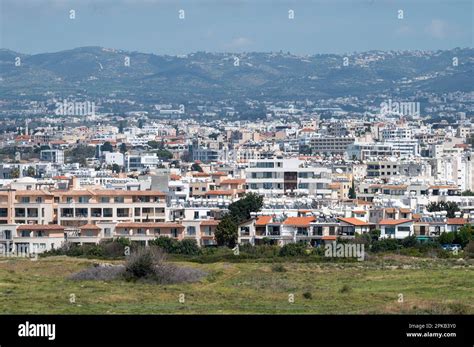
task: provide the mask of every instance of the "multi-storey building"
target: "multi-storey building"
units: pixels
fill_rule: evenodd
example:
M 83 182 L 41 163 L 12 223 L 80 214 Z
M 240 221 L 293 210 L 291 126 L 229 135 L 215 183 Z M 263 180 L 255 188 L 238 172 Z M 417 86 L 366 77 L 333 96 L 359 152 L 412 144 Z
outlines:
M 304 161 L 297 159 L 263 159 L 265 160 L 250 161 L 249 166 L 246 170 L 247 191 L 253 192 L 268 196 L 299 195 L 309 195 L 320 196 L 330 198 L 331 192 L 329 185 L 331 181 L 331 169 L 320 167 L 304 167 Z
M 348 146 L 355 142 L 355 138 L 350 136 L 342 136 L 338 137 L 332 136 L 325 136 L 323 137 L 312 137 L 310 140 L 310 146 L 312 154 L 338 154 L 342 155 L 346 153 Z

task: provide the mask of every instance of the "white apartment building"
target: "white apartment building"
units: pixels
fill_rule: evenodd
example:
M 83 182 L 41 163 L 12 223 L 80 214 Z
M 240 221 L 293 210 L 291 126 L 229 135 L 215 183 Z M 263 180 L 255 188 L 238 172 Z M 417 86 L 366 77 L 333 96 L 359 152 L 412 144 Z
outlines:
M 349 159 L 366 160 L 372 158 L 387 157 L 399 154 L 395 152 L 392 144 L 384 143 L 355 143 L 350 145 L 349 145 L 347 150 Z
M 249 167 L 245 170 L 246 174 L 247 191 L 269 196 L 298 195 L 311 195 L 330 198 L 331 192 L 329 185 L 331 181 L 331 170 L 327 168 L 317 167 L 305 167 L 305 162 L 298 159 L 264 159 L 249 161 Z
M 350 136 L 342 136 L 338 137 L 334 136 L 323 136 L 319 137 L 312 137 L 310 140 L 310 147 L 313 154 L 319 153 L 324 154 L 344 154 L 347 152 L 348 146 L 355 142 L 355 138 Z
M 41 150 L 40 155 L 40 159 L 41 161 L 50 162 L 56 164 L 64 164 L 64 152 L 63 150 L 55 149 L 50 149 L 48 150 Z
M 396 140 L 403 140 L 412 139 L 413 137 L 413 131 L 411 128 L 405 127 L 387 127 L 382 130 L 381 135 L 381 140 L 382 142 L 386 142 Z

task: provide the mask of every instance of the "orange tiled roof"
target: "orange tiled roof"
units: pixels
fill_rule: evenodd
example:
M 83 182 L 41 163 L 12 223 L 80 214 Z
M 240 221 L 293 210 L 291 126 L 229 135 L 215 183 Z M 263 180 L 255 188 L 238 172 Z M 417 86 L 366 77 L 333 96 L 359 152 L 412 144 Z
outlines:
M 396 220 L 388 219 L 384 219 L 379 222 L 379 225 L 397 225 L 407 223 L 413 221 L 410 219 L 400 219 Z
M 268 224 L 272 220 L 272 216 L 259 216 L 256 221 L 255 225 L 258 226 L 264 226 Z
M 467 219 L 463 218 L 448 218 L 447 220 L 447 224 L 452 225 L 464 225 L 468 223 Z
M 234 193 L 230 190 L 213 190 L 206 192 L 206 195 L 231 195 Z
M 224 180 L 220 183 L 221 185 L 224 184 L 243 184 L 245 183 L 245 179 L 228 179 Z
M 324 236 L 323 235 L 322 240 L 336 240 L 336 236 L 330 235 L 326 236 Z
M 63 230 L 65 229 L 64 226 L 59 225 L 55 224 L 42 225 L 40 224 L 24 224 L 26 225 L 22 225 L 18 226 L 17 230 L 45 230 L 43 231 L 50 230 Z
M 352 217 L 350 218 L 338 218 L 339 220 L 352 225 L 357 226 L 367 226 L 370 224 L 357 218 Z
M 99 227 L 93 224 L 87 223 L 89 224 L 86 224 L 80 227 L 79 229 L 84 230 L 102 230 Z
M 200 225 L 203 226 L 207 226 L 218 225 L 220 221 L 218 220 L 203 220 L 205 221 L 201 221 Z
M 288 217 L 283 223 L 284 225 L 288 225 L 306 227 L 310 225 L 308 224 L 314 221 L 315 221 L 315 217 L 309 216 L 307 217 Z
M 445 185 L 432 185 L 434 186 L 429 186 L 429 189 L 457 189 L 459 188 L 455 186 Z
M 149 223 L 145 222 L 141 223 L 137 222 L 126 222 L 124 223 L 119 223 L 115 226 L 118 228 L 184 228 L 184 226 L 180 224 L 177 223 L 167 222 L 156 223 L 150 222 Z
M 353 210 L 353 213 L 360 214 L 365 214 L 368 212 L 364 210 Z

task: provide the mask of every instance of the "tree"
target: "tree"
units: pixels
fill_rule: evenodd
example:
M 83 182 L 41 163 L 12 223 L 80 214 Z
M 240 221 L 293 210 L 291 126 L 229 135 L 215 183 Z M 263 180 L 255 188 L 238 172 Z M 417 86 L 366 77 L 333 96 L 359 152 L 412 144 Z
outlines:
M 85 158 L 95 157 L 95 148 L 90 146 L 84 145 L 80 145 L 70 150 L 65 153 L 65 156 L 68 158 L 69 162 L 78 162 L 83 164 L 85 166 L 86 162 Z
M 474 196 L 474 192 L 470 190 L 467 190 L 461 193 L 463 194 L 460 195 L 465 196 Z
M 119 165 L 115 163 L 112 166 L 112 172 L 116 173 L 120 173 L 121 169 Z
M 244 221 L 249 219 L 251 215 L 251 212 L 258 212 L 262 208 L 263 204 L 263 197 L 255 193 L 247 193 L 244 197 L 237 201 L 229 205 L 229 212 L 235 223 L 239 224 Z
M 101 147 L 101 151 L 104 152 L 113 152 L 113 147 L 110 142 L 106 141 Z
M 349 192 L 348 195 L 349 199 L 356 199 L 355 185 L 353 180 L 352 182 L 352 185 L 350 189 L 349 188 Z
M 125 153 L 127 152 L 127 147 L 125 143 L 121 143 L 120 147 L 119 148 L 120 153 L 124 154 Z
M 19 178 L 20 176 L 20 172 L 19 168 L 16 168 L 16 167 L 12 169 L 10 173 L 10 177 L 13 179 Z
M 31 166 L 29 166 L 26 172 L 26 176 L 30 177 L 34 177 L 36 173 L 35 170 L 35 168 Z
M 474 239 L 474 229 L 472 225 L 468 224 L 466 224 L 458 230 L 455 234 L 454 240 L 453 243 L 455 243 L 459 244 L 463 247 L 465 247 L 469 242 L 470 241 Z
M 123 120 L 119 122 L 119 133 L 122 134 L 124 133 L 125 122 Z
M 202 167 L 198 164 L 197 163 L 193 163 L 191 166 L 191 171 L 203 172 L 203 171 Z
M 454 240 L 455 236 L 453 232 L 444 232 L 439 236 L 438 241 L 441 244 L 452 244 Z
M 147 143 L 151 148 L 156 149 L 160 148 L 161 143 L 157 141 L 153 140 L 152 141 L 148 141 Z
M 455 216 L 455 212 L 460 211 L 460 209 L 458 205 L 453 201 L 447 201 L 449 202 L 443 201 L 439 201 L 441 202 L 433 202 L 428 205 L 426 209 L 430 212 L 446 211 L 447 213 L 447 217 L 450 218 L 454 218 Z
M 378 241 L 378 238 L 379 240 L 381 234 L 381 230 L 379 229 L 372 229 L 374 230 L 370 230 L 369 233 L 371 237 L 372 241 Z
M 225 246 L 233 248 L 237 242 L 238 234 L 238 228 L 231 215 L 227 214 L 221 220 L 217 226 L 215 232 L 215 237 L 218 245 Z
M 160 149 L 156 152 L 158 157 L 164 159 L 169 159 L 173 158 L 173 154 L 169 151 L 165 149 Z

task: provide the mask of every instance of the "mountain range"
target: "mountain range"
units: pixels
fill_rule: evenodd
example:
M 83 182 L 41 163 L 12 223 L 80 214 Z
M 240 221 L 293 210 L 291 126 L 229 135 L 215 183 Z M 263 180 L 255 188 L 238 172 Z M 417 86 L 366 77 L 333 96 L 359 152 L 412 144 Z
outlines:
M 28 55 L 0 48 L 0 98 L 10 99 L 17 98 L 41 99 L 52 93 L 60 98 L 79 94 L 94 97 L 130 98 L 140 102 L 167 102 L 213 101 L 233 99 L 290 100 L 319 99 L 335 97 L 375 95 L 379 94 L 402 95 L 414 95 L 417 91 L 440 93 L 459 91 L 473 91 L 474 49 L 468 48 L 434 51 L 372 51 L 345 55 L 325 54 L 298 56 L 286 52 L 258 53 L 254 52 L 237 54 L 197 52 L 181 56 L 158 55 L 97 47 L 83 47 L 59 52 Z

